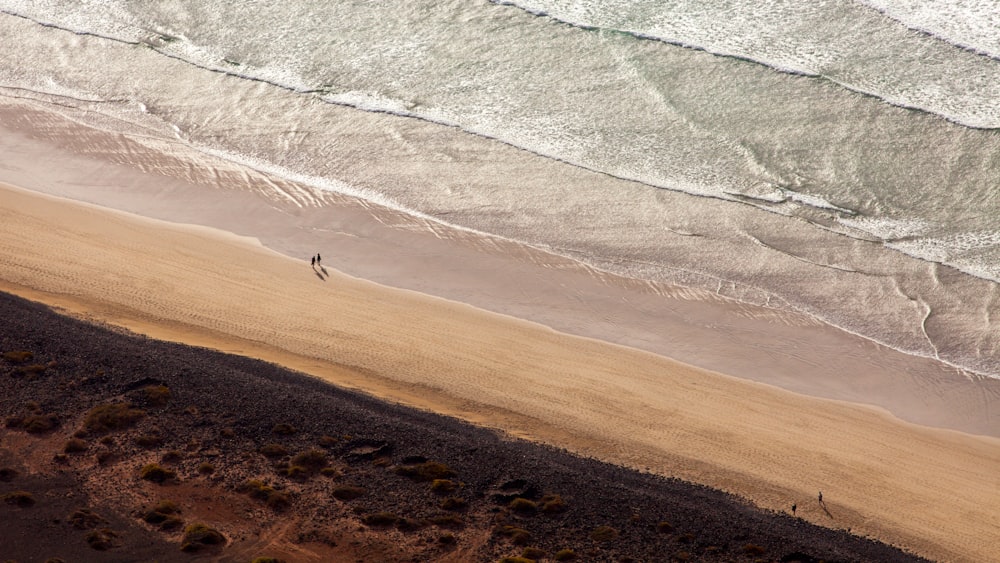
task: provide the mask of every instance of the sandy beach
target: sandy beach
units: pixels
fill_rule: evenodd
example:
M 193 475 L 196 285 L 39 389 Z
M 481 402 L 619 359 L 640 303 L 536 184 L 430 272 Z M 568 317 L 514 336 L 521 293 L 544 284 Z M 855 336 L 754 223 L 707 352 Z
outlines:
M 549 327 L 412 291 L 392 288 L 343 274 L 332 265 L 352 258 L 341 248 L 317 269 L 225 231 L 162 222 L 5 186 L 0 194 L 0 288 L 86 318 L 122 326 L 153 337 L 199 345 L 276 362 L 345 387 L 460 418 L 641 470 L 683 478 L 732 492 L 768 509 L 786 511 L 796 502 L 799 516 L 812 522 L 876 538 L 939 561 L 987 561 L 1000 544 L 995 467 L 1000 458 L 1000 440 L 908 423 L 879 408 L 805 395 L 695 367 L 647 351 L 557 331 Z M 874 365 L 887 361 L 873 346 L 853 353 Z M 781 349 L 781 327 L 802 334 L 803 327 L 770 323 L 780 331 L 769 335 Z M 906 368 L 889 363 L 880 375 Z M 822 350 L 807 357 L 821 367 Z M 720 313 L 701 303 L 707 315 Z M 825 506 L 815 501 L 822 490 Z

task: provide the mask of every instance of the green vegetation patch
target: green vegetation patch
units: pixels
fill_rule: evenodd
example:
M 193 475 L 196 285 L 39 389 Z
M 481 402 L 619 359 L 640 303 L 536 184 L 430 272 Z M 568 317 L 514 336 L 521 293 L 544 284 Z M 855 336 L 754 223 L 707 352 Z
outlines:
M 17 506 L 23 508 L 32 507 L 36 502 L 33 496 L 30 492 L 22 491 L 14 491 L 9 493 L 4 494 L 2 498 L 5 503 Z
M 148 386 L 142 389 L 142 394 L 146 404 L 153 406 L 164 406 L 168 404 L 171 398 L 171 392 L 169 388 L 163 385 L 155 385 L 151 386 Z
M 3 359 L 11 363 L 20 364 L 33 360 L 34 354 L 29 351 L 7 351 L 2 354 Z
M 289 453 L 285 447 L 280 444 L 273 443 L 262 446 L 259 451 L 259 452 L 266 457 L 271 458 L 278 458 L 286 456 Z
M 298 466 L 303 467 L 312 472 L 317 472 L 328 465 L 327 453 L 318 449 L 311 449 L 299 453 L 290 460 L 292 464 Z
M 416 481 L 424 482 L 428 482 L 445 479 L 454 476 L 454 472 L 446 465 L 442 463 L 431 461 L 427 461 L 422 463 L 411 465 L 405 465 L 396 467 L 395 472 L 399 475 L 407 477 Z
M 567 505 L 560 495 L 554 494 L 549 494 L 543 496 L 539 503 L 539 510 L 546 514 L 552 514 L 564 512 L 567 509 Z
M 524 529 L 513 526 L 505 525 L 498 529 L 497 532 L 501 535 L 508 538 L 516 545 L 525 545 L 531 542 L 532 536 L 530 532 Z
M 461 498 L 457 497 L 447 497 L 440 502 L 440 507 L 445 510 L 456 511 L 465 509 L 467 506 L 467 501 Z
M 521 497 L 517 497 L 510 502 L 508 506 L 512 511 L 522 515 L 529 515 L 534 514 L 537 510 L 538 505 L 533 501 Z
M 151 463 L 142 467 L 139 472 L 140 478 L 153 482 L 161 484 L 176 477 L 176 473 L 155 463 Z
M 369 514 L 362 517 L 362 522 L 366 525 L 374 527 L 386 527 L 395 525 L 400 519 L 396 514 L 388 512 L 379 512 L 377 513 Z
M 523 552 L 521 556 L 525 558 L 533 560 L 537 560 L 547 558 L 548 555 L 547 552 L 541 549 L 533 547 L 526 547 Z
M 105 551 L 117 546 L 117 542 L 118 534 L 114 531 L 108 528 L 104 528 L 97 530 L 93 530 L 88 532 L 85 539 L 91 548 L 100 551 Z
M 348 501 L 357 499 L 367 494 L 367 490 L 363 487 L 349 486 L 342 486 L 334 489 L 331 495 L 335 498 L 342 501 Z
M 96 406 L 89 411 L 84 420 L 84 426 L 89 432 L 101 433 L 127 429 L 143 418 L 146 414 L 142 410 L 133 408 L 131 404 L 125 403 L 113 403 Z
M 264 501 L 267 506 L 275 510 L 282 510 L 291 505 L 291 501 L 287 494 L 274 488 L 259 480 L 254 479 L 247 481 L 238 487 L 238 491 L 247 494 L 253 499 Z
M 440 494 L 446 494 L 455 491 L 458 487 L 457 483 L 448 479 L 433 479 L 431 486 L 431 490 Z
M 600 542 L 609 542 L 618 538 L 619 534 L 617 530 L 609 526 L 599 526 L 590 532 L 590 538 L 595 541 Z
M 185 528 L 180 550 L 187 552 L 196 552 L 209 547 L 222 546 L 226 544 L 227 540 L 220 532 L 204 524 L 198 523 L 189 525 Z
M 87 508 L 82 508 L 75 511 L 68 516 L 67 520 L 75 529 L 84 530 L 92 529 L 108 522 L 105 519 Z
M 88 448 L 87 442 L 79 438 L 70 438 L 64 445 L 63 452 L 69 454 L 80 453 L 85 452 Z

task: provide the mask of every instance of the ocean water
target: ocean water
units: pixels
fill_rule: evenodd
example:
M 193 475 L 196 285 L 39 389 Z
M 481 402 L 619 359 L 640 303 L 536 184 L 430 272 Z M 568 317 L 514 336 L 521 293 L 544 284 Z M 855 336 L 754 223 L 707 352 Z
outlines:
M 703 288 L 736 300 L 796 311 L 908 353 L 934 358 L 973 374 L 999 377 L 1000 189 L 1000 10 L 990 1 L 834 0 L 826 2 L 602 0 L 253 2 L 174 0 L 0 0 L 0 102 L 27 104 L 167 153 L 198 154 L 247 166 L 324 190 L 356 196 L 442 224 L 519 241 L 625 277 Z M 274 187 L 274 197 L 299 206 L 325 206 L 323 198 Z M 184 176 L 205 163 L 192 162 L 162 173 Z M 132 154 L 121 152 L 116 161 L 142 166 Z

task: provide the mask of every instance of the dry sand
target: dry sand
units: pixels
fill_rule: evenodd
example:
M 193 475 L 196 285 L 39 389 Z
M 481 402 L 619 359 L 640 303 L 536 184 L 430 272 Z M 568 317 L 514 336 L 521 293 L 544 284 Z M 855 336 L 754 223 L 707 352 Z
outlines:
M 813 522 L 875 537 L 935 559 L 953 561 L 994 561 L 1000 545 L 1000 479 L 995 475 L 1000 459 L 1000 440 L 908 424 L 871 407 L 810 397 L 700 369 L 637 349 L 560 333 L 543 326 L 409 291 L 389 288 L 283 256 L 252 241 L 203 227 L 178 226 L 7 187 L 0 189 L 0 289 L 58 306 L 78 315 L 122 325 L 151 336 L 207 346 L 274 361 L 339 384 L 428 409 L 446 413 L 607 460 L 712 485 L 744 496 L 765 507 L 783 511 L 797 502 L 799 515 Z M 815 500 L 822 489 L 826 507 Z

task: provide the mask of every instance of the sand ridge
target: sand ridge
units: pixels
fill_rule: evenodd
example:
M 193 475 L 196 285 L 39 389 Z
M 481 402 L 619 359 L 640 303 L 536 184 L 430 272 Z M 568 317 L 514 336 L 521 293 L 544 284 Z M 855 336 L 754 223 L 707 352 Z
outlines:
M 3 289 L 154 336 L 218 348 L 281 363 L 324 379 L 420 407 L 452 414 L 599 458 L 719 487 L 746 497 L 767 508 L 784 511 L 797 502 L 799 515 L 814 522 L 875 537 L 939 560 L 988 561 L 1000 544 L 1000 515 L 991 509 L 1000 499 L 994 468 L 1000 460 L 1000 441 L 905 424 L 876 409 L 806 397 L 692 367 L 656 355 L 595 340 L 561 334 L 546 327 L 408 291 L 389 288 L 339 274 L 329 266 L 319 269 L 223 233 L 153 221 L 11 188 L 0 191 L 0 277 Z M 815 501 L 819 489 L 825 493 L 825 506 Z

